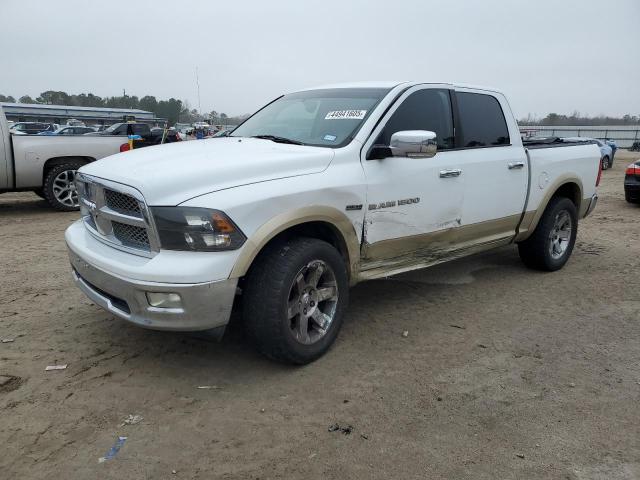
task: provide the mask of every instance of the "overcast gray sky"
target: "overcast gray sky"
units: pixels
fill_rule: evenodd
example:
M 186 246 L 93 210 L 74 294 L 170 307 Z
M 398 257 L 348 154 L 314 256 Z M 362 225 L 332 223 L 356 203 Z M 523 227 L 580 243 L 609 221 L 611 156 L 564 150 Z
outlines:
M 506 92 L 516 115 L 579 112 L 583 114 L 640 114 L 640 0 L 385 0 L 233 0 L 227 1 L 123 0 L 0 0 L 0 94 L 35 96 L 47 89 L 106 96 L 126 94 L 187 100 L 193 108 L 198 106 L 195 69 L 199 69 L 202 112 L 214 110 L 232 115 L 250 112 L 281 93 L 319 84 L 363 80 L 407 80 L 446 81 L 493 86 Z

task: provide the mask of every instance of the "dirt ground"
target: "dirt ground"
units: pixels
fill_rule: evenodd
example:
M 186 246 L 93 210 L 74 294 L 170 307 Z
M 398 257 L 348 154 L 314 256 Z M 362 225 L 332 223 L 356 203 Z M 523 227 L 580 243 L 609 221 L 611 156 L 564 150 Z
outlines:
M 124 323 L 91 304 L 72 283 L 62 231 L 79 216 L 55 212 L 32 193 L 0 195 L 0 339 L 15 339 L 0 345 L 0 377 L 0 384 L 0 479 L 105 479 L 317 478 L 336 479 L 637 479 L 640 471 L 640 208 L 623 201 L 623 168 L 639 155 L 619 151 L 614 168 L 603 173 L 600 204 L 593 215 L 581 223 L 574 255 L 562 271 L 549 274 L 524 269 L 514 246 L 407 275 L 361 284 L 354 289 L 345 325 L 334 348 L 316 363 L 298 369 L 271 363 L 251 350 L 236 327 L 221 343 L 185 335 L 147 331 Z M 99 463 L 121 435 L 127 438 L 112 459 Z M 141 423 L 123 426 L 128 415 L 142 415 Z M 46 365 L 69 364 L 66 370 L 45 372 Z M 350 432 L 328 430 L 336 422 Z

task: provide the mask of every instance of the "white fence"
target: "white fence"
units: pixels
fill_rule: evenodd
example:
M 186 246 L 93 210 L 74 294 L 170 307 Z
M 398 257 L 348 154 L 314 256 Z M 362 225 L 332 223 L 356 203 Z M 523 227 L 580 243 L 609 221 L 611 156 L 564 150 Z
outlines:
M 640 126 L 528 126 L 520 125 L 520 131 L 526 137 L 534 136 L 557 137 L 585 137 L 594 138 L 602 140 L 607 139 L 614 140 L 619 148 L 628 148 L 632 146 L 635 141 L 640 141 Z

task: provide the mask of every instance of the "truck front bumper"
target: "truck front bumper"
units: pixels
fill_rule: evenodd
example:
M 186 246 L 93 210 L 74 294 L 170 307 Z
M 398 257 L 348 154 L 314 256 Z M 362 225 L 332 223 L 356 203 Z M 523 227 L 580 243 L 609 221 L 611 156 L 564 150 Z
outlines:
M 237 279 L 230 279 L 218 281 L 192 284 L 150 282 L 125 278 L 98 268 L 82 258 L 68 246 L 68 251 L 71 264 L 73 277 L 77 285 L 93 302 L 113 314 L 132 323 L 145 328 L 160 330 L 187 331 L 202 331 L 225 326 L 229 320 L 236 291 Z M 158 294 L 155 298 L 171 294 L 172 302 L 170 308 L 151 305 L 148 294 Z

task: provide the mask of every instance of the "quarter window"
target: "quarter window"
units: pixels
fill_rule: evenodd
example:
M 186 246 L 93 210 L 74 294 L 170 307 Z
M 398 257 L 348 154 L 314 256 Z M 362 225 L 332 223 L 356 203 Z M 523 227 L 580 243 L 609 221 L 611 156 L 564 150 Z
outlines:
M 454 133 L 453 122 L 449 91 L 445 89 L 423 89 L 413 93 L 403 101 L 391 117 L 375 143 L 379 145 L 389 146 L 392 134 L 400 131 L 411 130 L 423 130 L 436 132 L 438 150 L 446 150 L 454 147 Z
M 456 98 L 459 116 L 459 125 L 461 132 L 461 146 L 465 148 L 506 145 L 510 143 L 509 133 L 503 112 L 497 99 L 491 95 L 461 92 L 456 92 Z

